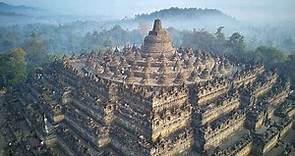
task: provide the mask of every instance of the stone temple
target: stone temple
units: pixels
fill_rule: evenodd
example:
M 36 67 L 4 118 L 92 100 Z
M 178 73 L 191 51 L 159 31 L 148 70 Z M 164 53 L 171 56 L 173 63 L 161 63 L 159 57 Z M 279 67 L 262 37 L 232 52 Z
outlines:
M 131 46 L 126 46 L 121 50 L 108 51 L 104 53 L 92 53 L 58 59 L 46 67 L 36 70 L 30 80 L 19 90 L 14 93 L 17 98 L 17 102 L 23 107 L 28 124 L 37 132 L 38 136 L 50 147 L 58 147 L 63 150 L 66 155 L 85 155 L 98 156 L 102 155 L 151 156 L 192 155 L 233 156 L 260 155 L 267 155 L 292 127 L 295 113 L 294 102 L 288 97 L 290 90 L 290 81 L 286 78 L 280 76 L 274 71 L 266 70 L 263 65 L 254 62 L 240 63 L 231 58 L 185 48 L 175 49 L 172 45 L 169 35 L 161 25 L 161 21 L 156 18 L 153 28 L 145 38 L 141 47 Z

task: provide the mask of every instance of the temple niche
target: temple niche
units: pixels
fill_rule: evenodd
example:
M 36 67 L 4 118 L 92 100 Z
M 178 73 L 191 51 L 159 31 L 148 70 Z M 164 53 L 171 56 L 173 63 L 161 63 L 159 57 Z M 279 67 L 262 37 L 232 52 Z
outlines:
M 132 156 L 193 155 L 235 156 L 258 155 L 267 155 L 288 132 L 294 122 L 295 111 L 294 102 L 289 98 L 290 84 L 288 78 L 281 77 L 274 71 L 266 70 L 260 63 L 239 64 L 233 63 L 229 58 L 205 52 L 195 51 L 189 48 L 174 48 L 168 33 L 162 26 L 160 20 L 156 18 L 152 29 L 145 38 L 141 47 L 131 46 L 126 46 L 121 50 L 117 49 L 103 53 L 92 53 L 58 59 L 46 67 L 36 71 L 26 85 L 16 94 L 20 103 L 27 111 L 26 117 L 31 126 L 35 128 L 42 139 L 47 140 L 50 146 L 59 146 L 67 155 L 128 155 Z

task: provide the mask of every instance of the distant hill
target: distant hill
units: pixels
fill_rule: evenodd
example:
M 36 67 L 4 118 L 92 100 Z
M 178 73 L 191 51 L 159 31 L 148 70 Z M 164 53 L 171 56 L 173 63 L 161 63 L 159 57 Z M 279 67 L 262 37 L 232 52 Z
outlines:
M 0 7 L 3 12 L 5 8 L 6 9 L 8 10 L 15 9 L 35 9 L 33 7 L 23 6 L 25 5 L 18 6 L 10 5 L 6 3 L 2 2 L 0 2 Z
M 154 12 L 135 15 L 135 17 L 131 19 L 125 19 L 127 18 L 122 19 L 122 26 L 131 26 L 135 27 L 139 24 L 145 23 L 149 24 L 153 22 L 153 19 L 160 18 L 165 27 L 172 27 L 180 29 L 185 29 L 192 30 L 193 28 L 200 29 L 204 28 L 210 31 L 215 31 L 220 26 L 224 26 L 228 28 L 236 26 L 239 22 L 234 18 L 225 14 L 222 11 L 215 9 L 189 8 L 185 8 L 171 7 L 172 8 L 159 10 Z
M 156 18 L 160 18 L 164 20 L 171 19 L 175 19 L 190 18 L 201 18 L 207 16 L 215 16 L 224 17 L 233 20 L 232 18 L 226 15 L 222 12 L 216 9 L 211 9 L 193 8 L 182 8 L 172 7 L 170 8 L 161 10 L 146 14 L 142 14 L 138 15 L 135 16 L 135 20 L 152 20 Z
M 3 26 L 18 25 L 22 25 L 34 23 L 43 23 L 48 21 L 42 16 L 46 16 L 48 12 L 48 11 L 41 9 L 27 6 L 21 5 L 17 6 L 8 4 L 3 2 L 0 2 L 0 25 Z
M 11 5 L 3 2 L 0 2 L 0 15 L 5 16 L 30 16 L 40 12 L 41 10 L 36 8 L 25 6 L 24 5 L 18 6 Z

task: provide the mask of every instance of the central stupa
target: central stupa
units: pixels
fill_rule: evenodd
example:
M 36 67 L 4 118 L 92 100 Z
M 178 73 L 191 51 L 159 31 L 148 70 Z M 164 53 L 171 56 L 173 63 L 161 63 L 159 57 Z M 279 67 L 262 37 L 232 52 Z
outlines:
M 142 47 L 142 51 L 143 53 L 153 57 L 158 57 L 162 55 L 168 56 L 172 56 L 175 52 L 175 50 L 172 46 L 172 44 L 169 36 L 166 31 L 162 28 L 161 23 L 162 22 L 158 19 L 157 18 L 154 22 L 154 25 L 152 31 L 149 32 L 148 36 L 145 37 L 143 46 Z

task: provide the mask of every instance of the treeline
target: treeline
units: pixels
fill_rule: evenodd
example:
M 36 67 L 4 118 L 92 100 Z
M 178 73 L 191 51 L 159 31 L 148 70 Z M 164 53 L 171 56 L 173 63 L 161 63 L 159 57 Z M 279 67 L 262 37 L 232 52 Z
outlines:
M 17 26 L 8 28 L 0 28 L 0 42 L 1 62 L 0 67 L 1 87 L 3 87 L 19 83 L 25 79 L 26 75 L 36 68 L 50 61 L 49 57 L 55 55 L 60 55 L 76 53 L 86 53 L 93 50 L 102 49 L 118 46 L 123 46 L 127 44 L 135 44 L 139 45 L 143 42 L 143 38 L 150 29 L 147 25 L 141 24 L 137 29 L 131 30 L 126 30 L 117 25 L 108 30 L 103 29 L 99 31 L 94 31 L 84 34 L 73 30 L 80 30 L 69 26 L 31 26 L 34 28 L 28 29 L 23 29 Z M 294 83 L 295 75 L 292 75 L 294 70 L 294 52 L 292 56 L 291 51 L 282 51 L 276 48 L 262 46 L 255 48 L 249 45 L 244 36 L 237 32 L 233 33 L 228 36 L 223 33 L 223 27 L 219 27 L 214 34 L 203 29 L 199 30 L 195 29 L 191 31 L 183 30 L 172 28 L 167 29 L 173 41 L 175 47 L 189 47 L 207 52 L 217 53 L 223 55 L 231 55 L 242 59 L 246 57 L 252 59 L 263 62 L 267 67 L 271 68 L 276 67 L 280 73 L 290 75 Z M 15 67 L 17 66 L 26 67 L 24 69 Z M 23 61 L 19 61 L 21 57 Z
M 254 27 L 252 26 L 246 27 L 242 30 L 244 35 L 247 37 L 247 42 L 249 47 L 251 48 L 255 48 L 262 45 L 265 46 L 271 47 L 275 47 L 283 50 L 286 52 L 295 54 L 295 28 L 294 26 L 295 22 L 284 22 L 286 23 L 282 23 L 279 25 L 272 25 L 258 26 Z
M 108 30 L 109 31 L 104 30 L 101 32 L 93 31 L 95 32 L 91 33 L 90 32 L 86 34 L 82 41 L 82 45 L 81 49 L 84 51 L 90 51 L 93 49 L 105 48 L 110 47 L 118 46 L 122 46 L 126 44 L 141 44 L 143 40 L 143 36 L 138 29 L 129 31 L 122 29 L 120 25 L 115 25 L 112 29 Z
M 269 47 L 261 46 L 257 48 L 253 51 L 248 51 L 247 55 L 252 57 L 263 63 L 266 67 L 271 68 L 276 68 L 279 73 L 288 76 L 291 80 L 293 89 L 295 89 L 295 64 L 295 54 L 289 54 L 278 49 L 273 47 Z
M 0 52 L 7 52 L 11 49 L 17 47 L 23 47 L 31 36 L 32 33 L 36 34 L 42 41 L 47 51 L 51 54 L 57 54 L 64 53 L 68 54 L 77 53 L 88 51 L 92 49 L 96 49 L 114 45 L 121 46 L 127 43 L 134 43 L 138 44 L 142 42 L 143 37 L 141 32 L 137 29 L 131 31 L 122 29 L 119 25 L 114 25 L 111 29 L 107 30 L 101 24 L 100 28 L 98 24 L 94 26 L 98 26 L 97 31 L 88 23 L 82 23 L 78 22 L 81 24 L 65 25 L 56 26 L 50 25 L 30 25 L 22 27 L 21 26 L 5 27 L 0 27 Z M 81 25 L 87 26 L 87 30 L 94 30 L 87 32 Z
M 232 36 L 226 37 L 225 35 L 222 31 L 224 27 L 219 27 L 216 31 L 215 33 L 211 33 L 202 29 L 198 31 L 194 29 L 193 31 L 179 31 L 170 27 L 168 30 L 172 36 L 173 40 L 173 44 L 174 42 L 176 47 L 177 46 L 190 47 L 194 49 L 199 49 L 206 52 L 211 52 L 221 54 L 226 53 L 241 52 L 243 48 L 244 49 L 246 45 L 245 44 L 244 37 L 240 34 L 236 32 L 231 35 Z
M 4 53 L 0 53 L 0 90 L 6 88 L 8 88 L 21 83 L 26 80 L 28 74 L 29 74 L 37 68 L 41 67 L 45 64 L 50 62 L 50 56 L 42 41 L 39 36 L 34 33 L 32 33 L 28 40 L 25 42 L 23 47 L 19 48 L 13 48 L 8 51 L 9 52 Z
M 295 54 L 291 52 L 286 52 L 274 47 L 260 46 L 254 49 L 248 47 L 250 47 L 245 41 L 245 37 L 239 33 L 235 32 L 231 35 L 229 37 L 225 37 L 224 33 L 222 31 L 223 27 L 219 27 L 215 33 L 213 34 L 203 30 L 198 31 L 194 30 L 189 32 L 186 31 L 182 32 L 178 32 L 174 29 L 174 34 L 177 32 L 180 36 L 182 35 L 183 40 L 176 40 L 175 42 L 185 47 L 191 47 L 195 49 L 199 49 L 206 52 L 210 52 L 217 53 L 223 55 L 228 55 L 233 56 L 240 61 L 250 60 L 255 61 L 262 62 L 266 68 L 271 69 L 276 69 L 279 73 L 290 77 L 292 82 L 293 88 L 295 83 Z

